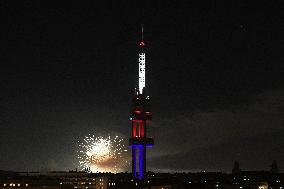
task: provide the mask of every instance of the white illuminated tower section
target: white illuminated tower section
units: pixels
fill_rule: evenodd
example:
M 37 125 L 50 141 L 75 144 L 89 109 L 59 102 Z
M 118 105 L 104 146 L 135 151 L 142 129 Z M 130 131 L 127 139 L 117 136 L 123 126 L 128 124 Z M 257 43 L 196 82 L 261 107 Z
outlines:
M 145 45 L 145 44 L 143 40 L 143 24 L 142 27 L 142 39 L 139 45 L 140 45 L 141 49 L 141 52 L 139 54 L 139 93 L 142 94 L 143 92 L 143 90 L 145 86 L 145 52 L 143 52 L 143 48 Z
M 145 53 L 143 52 L 141 53 L 139 53 L 139 93 L 142 94 L 143 92 L 143 90 L 145 86 Z

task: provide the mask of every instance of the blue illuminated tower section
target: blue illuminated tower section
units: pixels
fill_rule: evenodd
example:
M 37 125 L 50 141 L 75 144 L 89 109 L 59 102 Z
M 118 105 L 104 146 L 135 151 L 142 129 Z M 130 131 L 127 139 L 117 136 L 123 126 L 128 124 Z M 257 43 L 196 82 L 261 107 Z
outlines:
M 146 170 L 146 148 L 153 146 L 154 142 L 153 138 L 147 138 L 147 127 L 152 119 L 152 113 L 150 107 L 150 97 L 146 95 L 145 86 L 145 65 L 146 61 L 145 44 L 143 38 L 143 25 L 142 28 L 142 38 L 139 44 L 140 51 L 139 54 L 139 70 L 138 68 L 139 74 L 139 80 L 138 91 L 135 91 L 134 97 L 132 103 L 131 113 L 130 118 L 132 125 L 131 133 L 131 137 L 129 140 L 130 147 L 132 148 L 132 173 L 135 178 L 141 180 L 145 178 Z

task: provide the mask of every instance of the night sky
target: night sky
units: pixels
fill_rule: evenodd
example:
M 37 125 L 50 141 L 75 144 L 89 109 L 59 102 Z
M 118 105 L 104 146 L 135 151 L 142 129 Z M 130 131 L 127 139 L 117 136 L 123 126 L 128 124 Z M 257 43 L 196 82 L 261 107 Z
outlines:
M 77 141 L 90 133 L 115 133 L 123 135 L 126 141 L 130 135 L 129 112 L 134 89 L 138 84 L 138 58 L 141 22 L 144 26 L 146 48 L 146 84 L 151 94 L 153 110 L 153 123 L 149 129 L 149 135 L 155 138 L 155 146 L 148 151 L 148 170 L 159 171 L 231 171 L 235 160 L 239 161 L 242 170 L 268 170 L 273 160 L 277 160 L 280 170 L 284 170 L 284 10 L 283 1 L 241 1 L 181 1 L 174 3 L 165 1 L 115 1 L 111 4 L 106 1 L 75 2 L 9 1 L 0 1 L 1 25 L 0 56 L 0 170 L 32 171 L 51 170 L 68 170 L 78 168 L 78 161 L 76 157 Z

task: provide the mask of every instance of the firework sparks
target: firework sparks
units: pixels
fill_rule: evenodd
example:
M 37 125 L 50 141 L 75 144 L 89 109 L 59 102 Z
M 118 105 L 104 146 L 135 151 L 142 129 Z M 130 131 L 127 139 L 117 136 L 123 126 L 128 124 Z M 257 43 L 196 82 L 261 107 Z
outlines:
M 89 135 L 85 137 L 82 141 L 78 141 L 79 145 L 78 155 L 79 163 L 82 169 L 86 168 L 90 168 L 90 171 L 95 172 L 119 172 L 123 171 L 129 166 L 129 162 L 127 159 L 127 150 L 124 144 L 124 139 L 118 136 L 113 137 L 109 135 L 108 137 L 99 136 L 97 137 L 94 135 L 89 134 Z

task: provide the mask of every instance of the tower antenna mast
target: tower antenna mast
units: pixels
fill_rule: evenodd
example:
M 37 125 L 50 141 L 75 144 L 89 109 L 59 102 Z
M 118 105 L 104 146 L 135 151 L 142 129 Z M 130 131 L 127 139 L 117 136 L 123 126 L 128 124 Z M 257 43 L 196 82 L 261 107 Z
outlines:
M 141 36 L 142 36 L 141 40 L 143 43 L 144 38 L 143 40 L 144 37 L 144 33 L 143 24 L 141 24 Z

